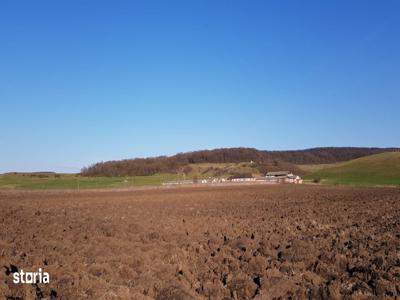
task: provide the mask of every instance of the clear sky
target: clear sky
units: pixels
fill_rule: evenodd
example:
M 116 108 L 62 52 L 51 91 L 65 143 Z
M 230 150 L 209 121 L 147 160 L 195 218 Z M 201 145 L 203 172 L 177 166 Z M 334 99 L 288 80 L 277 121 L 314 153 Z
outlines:
M 160 155 L 193 150 L 240 146 L 271 150 L 305 148 L 319 146 L 400 146 L 400 1 L 305 1 L 191 0 L 173 1 L 101 1 L 97 0 L 33 1 L 5 0 L 0 2 L 0 172 L 46 170 L 75 172 L 85 165 L 104 160 Z

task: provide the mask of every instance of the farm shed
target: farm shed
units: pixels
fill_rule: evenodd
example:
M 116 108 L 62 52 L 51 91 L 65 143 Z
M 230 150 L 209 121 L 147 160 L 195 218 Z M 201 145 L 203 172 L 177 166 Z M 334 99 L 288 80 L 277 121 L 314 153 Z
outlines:
M 270 182 L 285 183 L 302 183 L 302 179 L 298 176 L 294 175 L 292 172 L 288 171 L 278 171 L 274 172 L 268 172 L 266 175 L 266 180 Z

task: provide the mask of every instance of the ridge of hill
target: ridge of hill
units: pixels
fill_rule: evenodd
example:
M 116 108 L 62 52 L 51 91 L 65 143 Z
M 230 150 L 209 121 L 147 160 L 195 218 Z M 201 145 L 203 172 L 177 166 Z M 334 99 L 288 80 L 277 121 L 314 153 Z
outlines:
M 400 152 L 386 152 L 372 155 L 348 161 L 325 166 L 322 168 L 306 176 L 307 179 L 322 180 L 322 182 L 337 184 L 366 185 L 400 185 Z
M 171 156 L 164 156 L 145 158 L 140 158 L 119 160 L 96 163 L 81 170 L 81 175 L 86 176 L 106 176 L 110 177 L 121 176 L 140 176 L 153 175 L 159 173 L 190 173 L 194 164 L 206 163 L 219 164 L 250 162 L 254 163 L 259 173 L 263 173 L 267 171 L 284 170 L 288 170 L 300 174 L 304 174 L 304 171 L 297 167 L 297 164 L 322 164 L 346 161 L 373 154 L 392 151 L 400 151 L 400 148 L 370 148 L 348 147 L 321 147 L 301 150 L 275 151 L 258 150 L 253 148 L 223 148 L 211 150 L 204 150 L 182 153 Z

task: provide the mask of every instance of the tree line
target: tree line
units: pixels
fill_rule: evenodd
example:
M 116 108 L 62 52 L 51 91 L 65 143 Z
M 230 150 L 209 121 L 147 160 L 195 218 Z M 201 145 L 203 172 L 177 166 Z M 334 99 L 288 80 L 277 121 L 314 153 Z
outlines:
M 171 156 L 163 156 L 147 158 L 140 158 L 101 162 L 82 168 L 81 175 L 86 176 L 140 176 L 153 175 L 159 173 L 169 173 L 186 172 L 190 171 L 189 164 L 204 163 L 236 163 L 253 161 L 256 165 L 260 172 L 279 170 L 301 171 L 294 165 L 299 164 L 317 164 L 334 163 L 353 159 L 369 155 L 392 151 L 399 151 L 399 148 L 369 148 L 347 147 L 327 147 L 323 148 L 316 148 L 301 150 L 279 151 L 271 151 L 259 150 L 252 148 L 225 148 L 181 153 Z

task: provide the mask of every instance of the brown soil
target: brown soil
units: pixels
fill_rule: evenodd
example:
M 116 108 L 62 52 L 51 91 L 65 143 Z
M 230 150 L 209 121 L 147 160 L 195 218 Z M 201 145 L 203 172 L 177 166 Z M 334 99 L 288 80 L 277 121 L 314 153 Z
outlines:
M 400 189 L 362 188 L 281 185 L 277 186 L 240 186 L 122 191 L 40 192 L 0 191 L 0 298 L 13 299 L 245 299 L 356 299 L 395 298 L 400 296 Z M 35 271 L 39 268 L 50 273 L 50 284 L 28 285 L 15 285 L 12 281 L 12 270 Z

